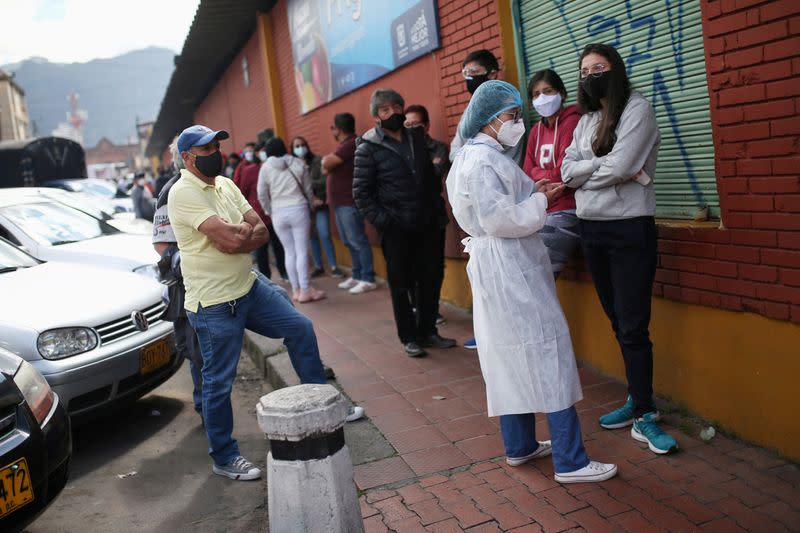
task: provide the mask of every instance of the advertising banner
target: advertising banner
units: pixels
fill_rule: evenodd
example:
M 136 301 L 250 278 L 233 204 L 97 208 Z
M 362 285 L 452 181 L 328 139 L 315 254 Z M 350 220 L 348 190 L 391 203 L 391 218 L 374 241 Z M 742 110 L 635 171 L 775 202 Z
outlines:
M 301 104 L 301 112 L 306 113 L 370 82 L 415 59 L 440 47 L 435 0 L 288 0 L 288 15 L 294 66 L 295 83 Z

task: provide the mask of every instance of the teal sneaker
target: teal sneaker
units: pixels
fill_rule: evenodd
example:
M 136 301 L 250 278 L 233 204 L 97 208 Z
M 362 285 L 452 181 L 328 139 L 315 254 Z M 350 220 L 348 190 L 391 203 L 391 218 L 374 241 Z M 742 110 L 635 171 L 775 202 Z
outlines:
M 610 429 L 616 429 L 628 426 L 634 423 L 633 404 L 632 397 L 629 395 L 624 405 L 613 411 L 599 417 L 599 423 L 603 428 Z M 656 422 L 660 419 L 660 413 L 656 411 L 654 413 Z
M 634 419 L 633 412 L 633 404 L 632 397 L 629 395 L 624 405 L 617 409 L 609 413 L 603 415 L 599 417 L 599 422 L 602 427 L 608 429 L 615 429 L 625 427 L 632 424 Z
M 631 432 L 631 436 L 638 441 L 647 443 L 651 451 L 658 454 L 666 454 L 678 450 L 678 445 L 674 438 L 659 428 L 657 424 L 658 416 L 657 411 L 644 414 L 642 418 L 634 420 Z

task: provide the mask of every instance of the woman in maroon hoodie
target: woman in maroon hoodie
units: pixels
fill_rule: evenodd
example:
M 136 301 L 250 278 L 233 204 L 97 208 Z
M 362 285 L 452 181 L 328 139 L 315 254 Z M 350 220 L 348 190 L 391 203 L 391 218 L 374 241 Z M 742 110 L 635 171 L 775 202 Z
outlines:
M 542 180 L 555 183 L 561 183 L 561 165 L 566 149 L 572 143 L 573 133 L 582 115 L 576 105 L 564 106 L 567 94 L 564 84 L 556 72 L 549 68 L 538 72 L 533 76 L 528 86 L 528 94 L 537 113 L 541 116 L 541 120 L 532 126 L 528 141 L 523 169 L 535 182 Z M 557 278 L 571 255 L 580 243 L 580 239 L 574 194 L 574 189 L 566 188 L 564 194 L 548 205 L 546 225 L 538 232 L 547 248 L 552 265 L 554 276 Z

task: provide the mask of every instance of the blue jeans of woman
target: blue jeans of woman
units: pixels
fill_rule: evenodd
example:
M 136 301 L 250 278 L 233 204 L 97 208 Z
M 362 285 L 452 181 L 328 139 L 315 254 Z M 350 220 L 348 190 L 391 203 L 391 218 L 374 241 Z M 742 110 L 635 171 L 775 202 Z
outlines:
M 354 206 L 336 206 L 335 213 L 337 228 L 344 245 L 348 248 L 352 261 L 352 277 L 360 281 L 375 282 L 375 277 L 373 266 L 373 259 L 371 246 L 365 232 L 364 225 L 364 219 Z
M 330 213 L 327 206 L 322 206 L 316 210 L 312 218 L 312 222 L 315 226 L 316 232 L 312 231 L 310 241 L 314 265 L 317 270 L 323 268 L 322 255 L 322 246 L 327 256 L 329 268 L 333 269 L 337 266 L 334 247 L 330 231 Z
M 308 318 L 293 307 L 284 290 L 269 281 L 263 276 L 258 276 L 249 292 L 236 300 L 206 307 L 199 306 L 196 313 L 187 312 L 187 316 L 198 337 L 203 357 L 202 378 L 202 411 L 209 444 L 209 452 L 216 465 L 225 465 L 240 454 L 237 441 L 232 437 L 233 425 L 233 416 L 230 396 L 242 347 L 244 329 L 272 338 L 284 338 L 292 364 L 302 383 L 325 383 L 325 376 L 312 323 Z
M 573 406 L 561 411 L 546 414 L 551 437 L 553 465 L 555 473 L 569 473 L 587 466 L 589 462 L 582 440 L 580 424 L 575 407 Z M 536 439 L 535 430 L 535 417 L 533 413 L 500 416 L 500 427 L 507 457 L 517 458 L 526 456 L 534 452 L 539 445 Z

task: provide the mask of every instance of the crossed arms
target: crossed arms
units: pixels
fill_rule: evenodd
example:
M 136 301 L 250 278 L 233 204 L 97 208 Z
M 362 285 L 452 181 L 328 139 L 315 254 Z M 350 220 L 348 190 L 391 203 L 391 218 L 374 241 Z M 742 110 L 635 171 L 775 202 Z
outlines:
M 213 245 L 221 252 L 229 254 L 240 253 L 248 253 L 264 245 L 269 239 L 269 233 L 264 223 L 255 211 L 251 209 L 244 214 L 244 221 L 239 224 L 232 224 L 216 215 L 210 217 L 200 224 L 198 230 L 209 238 Z

